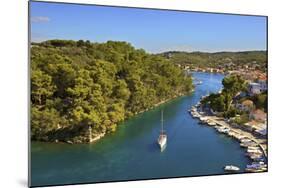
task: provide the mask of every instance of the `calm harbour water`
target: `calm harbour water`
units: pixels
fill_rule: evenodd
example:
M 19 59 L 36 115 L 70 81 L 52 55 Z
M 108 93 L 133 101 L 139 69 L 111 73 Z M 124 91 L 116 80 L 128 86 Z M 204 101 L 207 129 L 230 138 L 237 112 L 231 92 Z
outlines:
M 83 183 L 142 179 L 205 175 L 218 174 L 224 174 L 223 166 L 230 164 L 238 166 L 243 169 L 249 161 L 245 155 L 245 151 L 239 146 L 239 142 L 231 138 L 219 134 L 212 128 L 205 125 L 201 125 L 197 119 L 193 119 L 187 111 L 193 105 L 199 101 L 201 96 L 212 92 L 216 92 L 222 88 L 221 81 L 224 76 L 219 74 L 199 73 L 194 73 L 193 76 L 203 81 L 203 84 L 196 86 L 195 92 L 191 95 L 178 98 L 149 111 L 139 115 L 126 121 L 121 124 L 115 133 L 106 136 L 96 143 L 90 144 L 79 144 L 75 145 L 48 143 L 32 142 L 31 147 L 31 186 L 62 184 Z M 168 140 L 166 149 L 161 153 L 156 142 L 159 134 L 160 128 L 161 109 L 164 109 L 164 128 L 168 135 Z

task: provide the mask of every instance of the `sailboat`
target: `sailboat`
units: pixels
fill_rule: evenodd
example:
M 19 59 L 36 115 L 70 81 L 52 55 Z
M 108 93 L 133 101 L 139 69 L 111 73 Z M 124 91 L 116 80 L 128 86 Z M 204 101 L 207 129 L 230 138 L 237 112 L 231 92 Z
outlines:
M 161 129 L 160 134 L 158 140 L 158 144 L 162 152 L 165 148 L 167 143 L 167 136 L 163 128 L 163 111 L 161 111 Z

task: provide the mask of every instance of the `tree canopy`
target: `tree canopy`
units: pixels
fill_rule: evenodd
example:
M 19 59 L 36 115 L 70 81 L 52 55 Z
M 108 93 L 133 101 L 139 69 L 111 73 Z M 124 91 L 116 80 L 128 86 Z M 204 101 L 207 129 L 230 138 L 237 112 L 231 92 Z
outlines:
M 222 80 L 223 88 L 222 92 L 217 94 L 212 94 L 205 98 L 201 101 L 204 105 L 209 105 L 209 107 L 213 110 L 217 112 L 221 112 L 225 113 L 226 116 L 235 114 L 235 110 L 231 107 L 231 103 L 233 99 L 234 96 L 238 93 L 242 91 L 246 91 L 247 87 L 245 80 L 241 77 L 237 75 L 229 75 L 231 76 L 227 76 Z
M 51 141 L 57 139 L 62 140 L 66 140 L 79 138 L 86 134 L 87 130 L 91 127 L 92 133 L 95 134 L 114 131 L 119 122 L 144 110 L 151 108 L 158 103 L 164 100 L 187 93 L 192 89 L 192 80 L 190 76 L 184 74 L 182 70 L 165 58 L 158 55 L 147 54 L 143 49 L 136 49 L 128 43 L 122 42 L 109 41 L 105 43 L 92 43 L 88 41 L 51 40 L 39 43 L 32 43 L 31 54 L 31 134 L 33 140 L 42 140 Z

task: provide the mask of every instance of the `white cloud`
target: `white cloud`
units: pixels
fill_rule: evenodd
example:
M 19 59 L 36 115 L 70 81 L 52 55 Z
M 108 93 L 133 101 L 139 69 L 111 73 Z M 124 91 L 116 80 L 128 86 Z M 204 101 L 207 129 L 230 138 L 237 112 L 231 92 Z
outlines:
M 31 22 L 39 23 L 43 23 L 51 21 L 50 20 L 50 18 L 49 17 L 39 16 L 34 16 L 36 17 L 31 17 Z

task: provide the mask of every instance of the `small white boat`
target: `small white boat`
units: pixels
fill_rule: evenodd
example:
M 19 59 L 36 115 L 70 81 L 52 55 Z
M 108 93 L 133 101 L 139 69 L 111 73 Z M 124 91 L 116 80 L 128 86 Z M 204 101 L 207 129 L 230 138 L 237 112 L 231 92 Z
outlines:
M 164 130 L 163 127 L 163 111 L 161 111 L 161 129 L 160 134 L 158 138 L 158 144 L 162 152 L 166 147 L 167 141 L 167 135 Z
M 216 124 L 215 122 L 211 121 L 210 122 L 209 120 L 208 125 L 213 126 L 217 125 Z
M 247 152 L 252 153 L 261 153 L 262 152 L 259 148 L 257 149 L 253 149 L 249 148 L 248 147 Z
M 224 170 L 227 171 L 238 171 L 241 169 L 239 167 L 232 165 L 228 165 L 224 167 Z
M 217 132 L 223 133 L 227 133 L 231 130 L 229 128 L 225 127 L 221 127 L 217 129 L 219 131 Z

